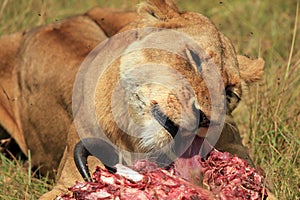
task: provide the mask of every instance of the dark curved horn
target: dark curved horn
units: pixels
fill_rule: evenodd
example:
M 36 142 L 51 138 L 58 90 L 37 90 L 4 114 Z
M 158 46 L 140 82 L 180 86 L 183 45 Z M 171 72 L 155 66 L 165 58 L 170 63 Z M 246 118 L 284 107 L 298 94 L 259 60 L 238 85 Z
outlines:
M 76 145 L 74 151 L 74 160 L 77 168 L 81 175 L 85 181 L 92 182 L 92 179 L 90 174 L 89 171 L 87 163 L 87 157 L 91 155 L 90 153 L 85 147 L 82 141 L 79 141 Z
M 99 138 L 84 138 L 76 144 L 74 151 L 74 160 L 77 168 L 81 175 L 84 179 L 85 181 L 92 182 L 92 180 L 91 175 L 90 175 L 88 166 L 87 161 L 88 156 L 94 156 L 98 158 L 104 165 L 109 172 L 114 173 L 116 172 L 116 170 L 113 166 L 119 162 L 119 157 L 114 147 L 105 141 Z M 89 153 L 92 152 L 93 154 Z

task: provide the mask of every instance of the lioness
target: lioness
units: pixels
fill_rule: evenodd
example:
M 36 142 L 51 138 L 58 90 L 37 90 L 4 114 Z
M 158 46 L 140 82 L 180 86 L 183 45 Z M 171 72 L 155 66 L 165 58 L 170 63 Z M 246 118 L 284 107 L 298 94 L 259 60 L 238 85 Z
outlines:
M 73 159 L 74 146 L 79 140 L 77 128 L 73 122 L 74 117 L 72 111 L 72 92 L 73 84 L 80 66 L 87 55 L 101 42 L 117 33 L 121 33 L 138 28 L 150 27 L 175 30 L 190 37 L 208 55 L 207 59 L 214 63 L 224 85 L 223 95 L 226 100 L 225 124 L 218 141 L 215 146 L 219 149 L 235 154 L 251 163 L 247 151 L 242 144 L 238 130 L 232 119 L 231 113 L 236 107 L 242 96 L 242 87 L 259 80 L 263 73 L 264 60 L 260 59 L 253 60 L 236 54 L 230 40 L 217 30 L 214 24 L 207 18 L 200 14 L 192 12 L 183 12 L 178 9 L 172 0 L 150 0 L 140 5 L 137 12 L 127 12 L 97 8 L 91 10 L 83 15 L 72 17 L 62 21 L 33 29 L 29 31 L 0 38 L 0 82 L 1 86 L 0 101 L 0 123 L 2 127 L 1 135 L 5 138 L 6 132 L 17 142 L 25 156 L 30 149 L 32 166 L 39 166 L 42 174 L 57 168 L 57 186 L 50 192 L 41 197 L 41 199 L 50 199 L 66 191 L 66 188 L 81 178 L 75 167 Z M 156 49 L 147 48 L 122 56 L 110 64 L 96 85 L 94 105 L 97 119 L 97 125 L 101 127 L 113 143 L 129 151 L 144 152 L 163 146 L 172 140 L 172 133 L 156 119 L 152 110 L 153 106 L 159 106 L 162 115 L 188 132 L 194 130 L 192 122 L 197 121 L 196 115 L 200 115 L 200 119 L 205 119 L 207 123 L 199 123 L 196 131 L 201 137 L 205 137 L 211 117 L 211 109 L 212 95 L 201 74 L 200 69 L 210 69 L 201 65 L 203 58 L 198 56 L 190 46 L 182 46 L 182 54 L 186 58 Z M 134 88 L 135 93 L 127 101 L 131 117 L 139 124 L 145 126 L 154 118 L 163 128 L 157 133 L 148 135 L 139 139 L 130 136 L 119 127 L 113 114 L 111 108 L 113 92 L 120 79 L 127 81 L 125 68 L 133 69 L 138 64 L 153 62 L 168 66 L 183 75 L 190 85 L 191 92 L 184 88 L 175 94 L 161 85 L 153 84 L 146 84 Z M 180 117 L 181 113 L 186 113 L 188 119 L 185 123 Z M 122 112 L 118 116 L 124 124 L 129 123 L 126 118 L 122 118 Z M 89 127 L 85 127 L 85 131 L 90 132 Z M 129 90 L 133 90 L 128 81 Z M 156 75 L 150 72 L 149 77 Z M 179 102 L 178 97 L 185 100 Z

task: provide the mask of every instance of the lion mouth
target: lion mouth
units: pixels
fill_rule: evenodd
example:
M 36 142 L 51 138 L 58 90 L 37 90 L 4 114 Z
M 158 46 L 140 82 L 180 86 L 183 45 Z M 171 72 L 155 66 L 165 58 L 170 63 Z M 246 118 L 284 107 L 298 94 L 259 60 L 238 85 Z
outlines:
M 197 130 L 205 129 L 206 131 L 210 125 L 214 126 L 219 124 L 213 121 L 210 121 L 202 111 L 194 108 L 194 112 L 198 112 L 197 114 L 199 117 L 198 127 L 196 131 L 192 131 L 188 136 L 182 136 L 180 132 L 180 126 L 173 121 L 162 111 L 157 103 L 154 103 L 151 108 L 151 113 L 156 121 L 165 129 L 168 131 L 174 140 L 174 145 L 173 149 L 175 154 L 179 157 L 190 158 L 196 155 L 200 155 L 201 157 L 205 157 L 213 148 L 206 139 L 206 138 L 197 133 Z
M 159 167 L 168 167 L 171 163 L 176 162 L 179 164 L 193 159 L 193 157 L 199 155 L 204 158 L 213 150 L 213 146 L 209 144 L 209 143 L 205 137 L 202 137 L 192 131 L 193 133 L 186 135 L 181 134 L 180 126 L 168 117 L 161 109 L 157 103 L 154 103 L 151 108 L 151 113 L 156 121 L 164 128 L 168 131 L 174 140 L 174 144 L 172 148 L 172 153 L 171 158 L 169 152 L 161 152 L 157 155 L 154 151 L 153 155 Z M 93 155 L 100 159 L 109 172 L 114 173 L 116 172 L 115 164 L 117 164 L 119 160 L 119 156 L 114 146 L 102 139 L 98 138 L 84 138 L 76 145 L 74 153 L 74 157 L 75 163 L 79 171 L 84 179 L 88 181 L 92 181 L 89 171 L 87 163 L 87 157 L 91 155 L 93 151 Z M 207 129 L 212 123 L 204 114 L 202 111 L 199 111 L 199 121 L 197 130 L 200 129 Z M 126 164 L 125 160 L 121 160 L 123 164 Z
M 158 104 L 153 104 L 153 106 L 151 108 L 151 112 L 153 116 L 160 125 L 168 131 L 173 138 L 175 138 L 179 130 L 179 125 L 178 125 L 169 118 L 160 108 Z

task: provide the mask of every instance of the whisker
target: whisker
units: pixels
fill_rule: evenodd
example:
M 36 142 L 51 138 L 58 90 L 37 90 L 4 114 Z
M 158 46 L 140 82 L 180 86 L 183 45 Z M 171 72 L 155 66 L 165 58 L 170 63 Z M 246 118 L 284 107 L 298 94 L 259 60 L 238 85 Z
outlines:
M 229 126 L 229 129 L 230 127 L 232 131 L 238 132 L 238 131 L 237 127 L 228 122 L 225 121 L 225 124 Z

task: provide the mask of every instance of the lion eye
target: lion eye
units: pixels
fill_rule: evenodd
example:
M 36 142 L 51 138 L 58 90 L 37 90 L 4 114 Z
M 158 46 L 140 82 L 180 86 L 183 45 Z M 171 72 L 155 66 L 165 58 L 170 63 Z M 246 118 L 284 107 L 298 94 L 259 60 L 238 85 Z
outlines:
M 230 89 L 226 89 L 226 94 L 227 106 L 227 110 L 228 108 L 230 112 L 236 108 L 238 104 L 241 99 L 240 95 L 239 94 L 235 92 Z

